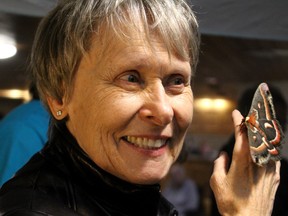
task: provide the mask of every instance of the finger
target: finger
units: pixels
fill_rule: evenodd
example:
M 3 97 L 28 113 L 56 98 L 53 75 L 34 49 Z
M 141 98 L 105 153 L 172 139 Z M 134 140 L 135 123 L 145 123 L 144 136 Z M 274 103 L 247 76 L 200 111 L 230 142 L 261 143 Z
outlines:
M 221 175 L 222 176 L 226 176 L 226 175 L 228 171 L 228 164 L 229 160 L 228 156 L 226 152 L 221 152 L 219 156 L 214 162 L 213 174 Z
M 280 174 L 281 162 L 280 161 L 276 161 L 275 163 L 276 167 L 276 171 L 275 172 L 277 176 L 278 174 L 280 180 Z
M 239 111 L 238 110 L 234 110 L 232 113 L 232 115 L 235 131 L 235 144 L 233 152 L 233 158 L 235 158 L 237 162 L 238 159 L 247 161 L 248 163 L 251 159 L 250 152 L 250 148 L 248 140 L 247 135 L 246 133 L 240 130 L 242 128 L 240 127 L 243 117 Z
M 270 161 L 264 166 L 260 168 L 267 170 L 263 172 L 259 171 L 259 165 L 258 168 L 258 173 L 260 177 L 258 178 L 262 178 L 262 182 L 265 182 L 266 180 L 266 188 L 271 190 L 272 196 L 273 198 L 277 190 L 278 186 L 280 182 L 280 172 L 281 162 L 279 161 Z
M 280 161 L 276 161 L 275 163 L 276 169 L 275 170 L 275 174 L 274 174 L 276 179 L 277 185 L 278 188 L 281 179 L 280 178 L 280 174 L 281 162 Z
M 265 165 L 266 171 L 267 173 L 271 173 L 276 176 L 280 176 L 280 172 L 281 162 L 279 161 L 269 161 L 266 165 L 266 167 Z
M 259 179 L 272 178 L 274 182 L 275 182 L 277 186 L 280 180 L 280 172 L 281 162 L 279 161 L 273 161 L 271 160 L 266 164 L 262 166 L 259 166 L 255 165 L 253 170 L 254 174 L 254 182 L 257 182 L 261 180 Z
M 219 190 L 219 185 L 221 185 L 221 183 L 226 176 L 228 171 L 228 160 L 229 162 L 228 156 L 226 152 L 221 152 L 219 156 L 214 162 L 214 166 L 212 175 L 210 179 L 210 185 L 213 191 L 215 192 L 215 190 Z

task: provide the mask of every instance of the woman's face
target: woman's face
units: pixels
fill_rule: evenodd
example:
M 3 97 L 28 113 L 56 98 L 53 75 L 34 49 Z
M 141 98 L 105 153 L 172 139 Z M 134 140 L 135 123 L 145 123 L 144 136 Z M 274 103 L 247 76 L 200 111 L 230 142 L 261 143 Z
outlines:
M 106 47 L 98 40 L 94 38 L 90 52 L 82 59 L 76 74 L 74 90 L 70 101 L 64 105 L 69 117 L 67 124 L 68 128 L 77 140 L 82 149 L 86 152 L 97 165 L 114 175 L 129 182 L 141 184 L 152 184 L 160 181 L 167 173 L 172 163 L 176 160 L 182 147 L 186 131 L 192 120 L 193 112 L 193 96 L 190 84 L 191 70 L 189 62 L 180 59 L 172 54 L 170 58 L 162 42 L 154 38 L 150 45 L 136 34 L 127 44 L 115 37 Z

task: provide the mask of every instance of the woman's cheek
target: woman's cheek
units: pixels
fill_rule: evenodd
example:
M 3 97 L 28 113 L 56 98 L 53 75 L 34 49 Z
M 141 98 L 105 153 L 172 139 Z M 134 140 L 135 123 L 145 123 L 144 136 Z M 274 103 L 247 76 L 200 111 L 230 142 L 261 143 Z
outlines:
M 180 98 L 179 98 L 172 103 L 174 104 L 175 118 L 176 118 L 178 123 L 181 128 L 188 128 L 190 125 L 192 121 L 193 117 L 193 98 L 192 94 L 189 94 L 185 95 Z

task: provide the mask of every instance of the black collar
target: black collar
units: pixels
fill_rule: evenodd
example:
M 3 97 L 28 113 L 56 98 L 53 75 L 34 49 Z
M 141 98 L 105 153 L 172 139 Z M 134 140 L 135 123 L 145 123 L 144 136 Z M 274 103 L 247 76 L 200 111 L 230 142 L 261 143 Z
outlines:
M 81 187 L 86 193 L 111 210 L 117 212 L 124 212 L 128 215 L 156 215 L 159 208 L 159 202 L 161 198 L 160 189 L 160 184 L 150 185 L 146 185 L 132 184 L 114 176 L 102 169 L 93 162 L 85 152 L 81 149 L 76 140 L 68 130 L 65 123 L 60 123 L 52 129 L 51 137 L 50 141 L 44 151 L 49 152 L 54 155 L 54 163 L 56 155 L 58 159 L 57 166 L 61 168 L 61 166 L 66 167 L 65 169 L 66 174 L 72 178 L 76 185 Z M 135 210 L 137 212 L 130 212 Z M 132 209 L 131 206 L 135 206 Z

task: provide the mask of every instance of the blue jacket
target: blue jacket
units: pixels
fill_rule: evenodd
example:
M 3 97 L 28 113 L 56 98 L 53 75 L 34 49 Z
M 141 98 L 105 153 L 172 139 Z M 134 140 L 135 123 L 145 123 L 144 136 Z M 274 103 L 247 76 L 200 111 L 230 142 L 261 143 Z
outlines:
M 0 122 L 0 186 L 14 175 L 14 173 L 26 163 L 30 158 L 33 155 L 43 147 L 47 140 L 47 133 L 49 121 L 49 115 L 39 100 L 33 100 L 29 102 L 19 106 L 14 109 L 5 116 Z

